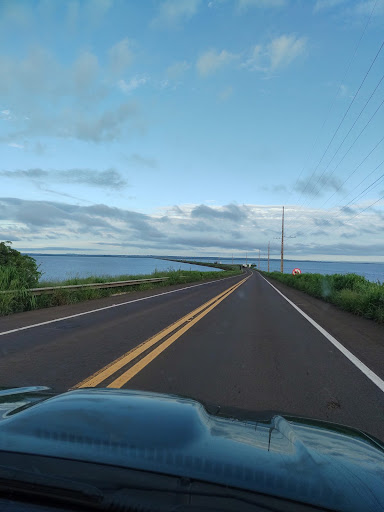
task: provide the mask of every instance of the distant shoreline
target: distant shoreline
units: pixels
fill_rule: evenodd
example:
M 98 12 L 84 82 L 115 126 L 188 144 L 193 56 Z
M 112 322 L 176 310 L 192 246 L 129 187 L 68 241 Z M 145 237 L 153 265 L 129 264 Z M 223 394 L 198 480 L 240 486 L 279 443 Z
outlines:
M 200 257 L 190 256 L 186 257 L 182 256 L 171 256 L 149 255 L 142 255 L 96 254 L 65 253 L 56 254 L 52 253 L 22 252 L 22 254 L 27 254 L 31 256 L 69 257 L 70 256 L 80 257 L 117 258 L 143 258 L 169 260 L 190 260 L 190 258 L 199 258 L 199 260 L 210 260 L 231 262 L 233 258 L 229 257 L 208 256 L 206 257 L 202 256 Z M 284 262 L 309 263 L 335 263 L 340 264 L 344 263 L 349 264 L 364 264 L 368 265 L 372 264 L 377 265 L 384 265 L 384 262 L 378 261 L 356 261 L 334 260 L 302 260 L 286 258 L 285 257 Z M 245 257 L 234 257 L 234 263 L 239 263 L 235 260 L 245 260 Z M 248 261 L 258 261 L 258 257 L 248 257 Z M 272 258 L 271 256 L 270 261 L 279 262 L 281 258 Z M 269 261 L 264 256 L 259 259 L 264 262 Z

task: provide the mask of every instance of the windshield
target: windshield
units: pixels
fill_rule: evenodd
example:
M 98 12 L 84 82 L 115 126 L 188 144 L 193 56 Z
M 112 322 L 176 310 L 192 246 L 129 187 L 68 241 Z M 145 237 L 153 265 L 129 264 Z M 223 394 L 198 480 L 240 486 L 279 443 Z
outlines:
M 144 1 L 94 0 L 55 2 L 40 0 L 3 0 L 0 4 L 0 388 L 49 387 L 51 395 L 86 388 L 137 390 L 188 397 L 233 417 L 270 422 L 274 416 L 316 420 L 354 428 L 384 442 L 383 414 L 384 370 L 384 157 L 384 45 L 383 40 L 384 0 L 152 0 Z M 286 438 L 302 435 L 309 442 L 309 434 L 297 426 L 294 435 L 282 422 Z M 2 411 L 8 419 L 10 397 L 0 393 Z M 29 398 L 15 397 L 18 406 L 30 404 Z M 261 444 L 268 451 L 268 439 Z

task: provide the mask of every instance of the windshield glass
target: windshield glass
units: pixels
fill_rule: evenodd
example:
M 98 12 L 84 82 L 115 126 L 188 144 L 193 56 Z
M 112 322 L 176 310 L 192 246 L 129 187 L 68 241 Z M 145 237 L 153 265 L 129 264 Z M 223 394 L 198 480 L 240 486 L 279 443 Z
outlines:
M 49 397 L 72 390 L 100 388 L 162 393 L 195 399 L 217 415 L 266 423 L 257 449 L 269 451 L 274 442 L 288 452 L 284 439 L 317 447 L 319 430 L 341 424 L 338 435 L 352 436 L 351 427 L 384 442 L 383 414 L 384 370 L 384 137 L 384 45 L 383 40 L 384 0 L 150 0 L 146 1 L 92 0 L 57 2 L 41 0 L 3 0 L 0 5 L 0 389 L 36 386 L 50 387 Z M 0 396 L 0 427 L 41 408 L 32 406 L 46 390 Z M 180 407 L 171 416 L 144 420 L 164 433 L 179 424 L 192 439 L 198 439 L 204 427 L 187 423 L 187 406 Z M 173 442 L 183 444 L 185 439 L 176 428 Z M 235 442 L 248 443 L 248 434 L 240 433 Z M 111 418 L 106 424 L 112 431 L 119 421 Z M 115 398 L 115 411 L 128 402 Z M 98 411 L 92 408 L 91 423 L 98 420 Z M 217 435 L 232 439 L 224 427 Z M 14 415 L 13 400 L 23 412 Z M 353 458 L 350 446 L 342 452 Z

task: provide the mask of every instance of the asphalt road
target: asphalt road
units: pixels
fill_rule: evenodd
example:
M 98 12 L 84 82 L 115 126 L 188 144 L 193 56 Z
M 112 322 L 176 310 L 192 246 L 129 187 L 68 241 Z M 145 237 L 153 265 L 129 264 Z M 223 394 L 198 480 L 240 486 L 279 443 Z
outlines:
M 325 335 L 301 314 L 260 275 L 248 271 L 247 275 L 195 286 L 175 287 L 121 295 L 81 304 L 24 313 L 0 319 L 0 386 L 48 385 L 59 392 L 78 386 L 123 387 L 186 395 L 205 402 L 259 412 L 273 411 L 331 421 L 359 428 L 384 440 L 384 394 L 380 386 L 384 377 L 384 327 L 339 311 L 331 306 L 274 283 L 296 305 L 326 330 Z M 353 362 L 329 340 L 329 332 L 358 360 Z M 367 376 L 367 370 L 374 373 L 373 380 Z

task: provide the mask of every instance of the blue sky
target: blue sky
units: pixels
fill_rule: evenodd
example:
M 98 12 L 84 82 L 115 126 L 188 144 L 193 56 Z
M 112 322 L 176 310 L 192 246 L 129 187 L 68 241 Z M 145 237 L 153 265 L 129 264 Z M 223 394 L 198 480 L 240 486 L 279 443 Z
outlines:
M 65 2 L 3 0 L 0 4 L 0 239 L 12 240 L 15 247 L 25 251 L 130 254 L 224 255 L 265 252 L 269 240 L 274 254 L 278 255 L 282 204 L 286 207 L 286 233 L 286 255 L 298 259 L 384 261 L 383 220 L 384 173 L 383 158 L 384 96 L 382 34 L 384 19 L 384 0 L 166 0 L 162 1 L 72 0 Z

